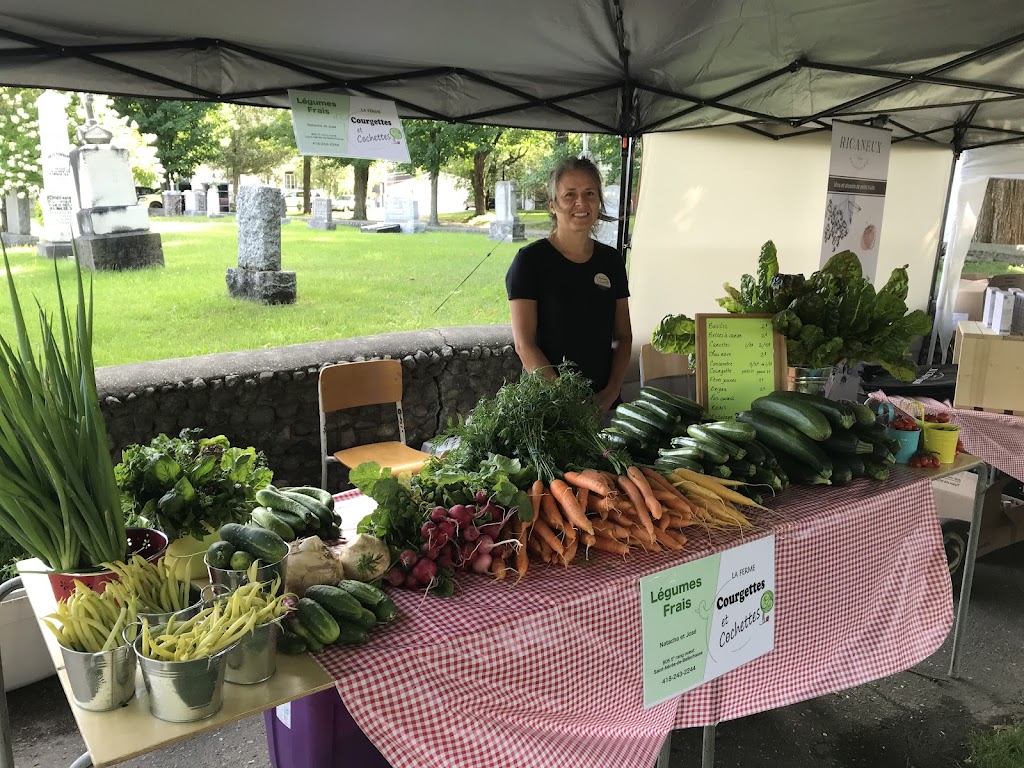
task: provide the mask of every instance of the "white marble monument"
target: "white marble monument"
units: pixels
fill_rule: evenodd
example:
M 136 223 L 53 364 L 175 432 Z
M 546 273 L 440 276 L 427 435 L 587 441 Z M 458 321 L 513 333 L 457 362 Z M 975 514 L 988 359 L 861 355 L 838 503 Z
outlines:
M 67 132 L 67 95 L 46 89 L 37 100 L 42 176 L 43 183 L 40 198 L 43 215 L 43 238 L 38 245 L 39 254 L 48 258 L 70 258 L 72 254 L 73 223 L 75 208 L 74 200 L 75 192 L 69 161 L 71 146 Z

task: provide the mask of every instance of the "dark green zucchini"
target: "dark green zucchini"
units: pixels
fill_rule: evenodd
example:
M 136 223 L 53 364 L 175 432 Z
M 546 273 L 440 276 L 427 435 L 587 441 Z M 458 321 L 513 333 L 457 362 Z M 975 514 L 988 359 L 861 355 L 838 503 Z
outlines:
M 872 443 L 859 439 L 855 433 L 849 430 L 835 430 L 831 436 L 821 443 L 832 456 L 837 454 L 843 455 L 871 454 L 875 448 Z
M 847 405 L 813 394 L 798 392 L 778 391 L 768 396 L 778 399 L 804 404 L 817 410 L 825 416 L 834 428 L 850 429 L 856 422 L 856 417 L 853 411 Z
M 730 459 L 729 453 L 716 441 L 699 440 L 691 437 L 682 438 L 678 437 L 672 439 L 671 443 L 674 447 L 687 448 L 695 448 L 701 451 L 703 455 L 702 458 L 711 463 L 718 464 L 722 464 Z
M 620 419 L 626 420 L 639 426 L 648 428 L 651 434 L 659 434 L 671 431 L 676 421 L 666 419 L 651 411 L 629 403 L 623 403 L 616 407 L 615 416 Z
M 851 409 L 855 417 L 856 424 L 859 426 L 868 427 L 876 423 L 876 415 L 868 405 L 847 401 L 840 401 L 845 405 Z
M 708 430 L 706 425 L 694 424 L 689 427 L 687 431 L 690 436 L 702 443 L 709 443 L 717 446 L 728 453 L 729 457 L 735 460 L 743 459 L 747 452 L 740 446 L 735 443 L 720 436 Z
M 704 413 L 703 408 L 699 403 L 684 397 L 650 386 L 644 386 L 639 390 L 638 397 L 646 399 L 653 399 L 673 405 L 680 411 L 680 414 L 684 419 L 686 414 L 690 414 L 694 418 L 700 417 Z
M 763 413 L 746 411 L 737 415 L 737 420 L 754 426 L 757 431 L 758 439 L 768 445 L 774 452 L 776 457 L 788 474 L 792 475 L 780 456 L 784 454 L 793 458 L 806 466 L 808 470 L 826 479 L 831 475 L 832 467 L 830 459 L 817 443 L 798 430 L 787 423 Z M 818 412 L 814 411 L 816 415 L 824 419 Z
M 683 458 L 694 461 L 698 461 L 706 457 L 703 449 L 696 445 L 691 446 L 684 446 L 659 449 L 659 456 L 669 458 Z
M 700 474 L 704 474 L 704 468 L 700 463 L 684 458 L 663 458 L 659 457 L 654 463 L 655 469 L 665 475 L 669 475 L 676 469 L 683 468 Z
M 832 427 L 825 415 L 814 407 L 805 403 L 782 399 L 770 395 L 754 400 L 750 407 L 754 413 L 763 414 L 788 425 L 812 440 L 822 441 L 828 438 L 832 432 Z M 764 438 L 758 430 L 758 439 L 768 443 L 773 448 L 779 448 Z
M 773 471 L 758 465 L 752 478 L 751 483 L 757 485 L 766 485 L 772 488 L 776 491 L 783 491 L 783 484 L 780 477 Z
M 705 429 L 726 440 L 743 445 L 744 449 L 749 441 L 754 440 L 756 436 L 756 431 L 749 425 L 740 423 L 733 420 L 727 420 L 723 421 L 717 421 L 703 425 Z
M 757 466 L 747 461 L 739 460 L 731 460 L 725 464 L 731 471 L 734 478 L 740 480 L 753 478 L 757 470 Z

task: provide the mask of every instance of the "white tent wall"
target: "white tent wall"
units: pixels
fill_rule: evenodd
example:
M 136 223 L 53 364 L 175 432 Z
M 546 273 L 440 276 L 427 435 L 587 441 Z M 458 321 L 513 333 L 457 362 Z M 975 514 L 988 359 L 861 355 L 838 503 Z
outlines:
M 761 244 L 770 239 L 776 243 L 782 271 L 809 274 L 818 268 L 830 154 L 830 133 L 773 141 L 730 127 L 697 131 L 649 134 L 643 137 L 643 167 L 630 258 L 631 315 L 635 350 L 650 339 L 651 332 L 664 315 L 723 311 L 716 302 L 726 281 L 738 286 L 742 273 L 755 274 Z M 907 303 L 911 309 L 927 309 L 953 155 L 947 147 L 902 143 L 892 146 L 876 283 L 882 285 L 893 268 L 909 263 L 910 287 Z
M 936 300 L 935 322 L 929 351 L 934 352 L 937 337 L 941 359 L 945 361 L 954 332 L 953 317 L 960 277 L 976 228 L 990 178 L 1024 178 L 1024 146 L 994 146 L 965 151 L 961 156 L 952 188 L 946 231 L 947 237 L 947 250 Z

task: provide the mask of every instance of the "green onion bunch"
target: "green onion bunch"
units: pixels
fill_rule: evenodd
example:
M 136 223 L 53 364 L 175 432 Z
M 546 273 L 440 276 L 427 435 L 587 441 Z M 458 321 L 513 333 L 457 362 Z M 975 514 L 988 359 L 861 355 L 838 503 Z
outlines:
M 13 341 L 0 335 L 0 527 L 28 552 L 56 571 L 67 572 L 97 567 L 103 562 L 123 560 L 127 549 L 126 532 L 112 460 L 107 447 L 105 427 L 98 400 L 92 352 L 92 285 L 87 303 L 76 250 L 77 308 L 73 313 L 66 306 L 55 262 L 59 317 L 56 332 L 53 320 L 37 302 L 41 335 L 37 350 L 32 347 L 5 248 L 1 245 L 16 332 Z

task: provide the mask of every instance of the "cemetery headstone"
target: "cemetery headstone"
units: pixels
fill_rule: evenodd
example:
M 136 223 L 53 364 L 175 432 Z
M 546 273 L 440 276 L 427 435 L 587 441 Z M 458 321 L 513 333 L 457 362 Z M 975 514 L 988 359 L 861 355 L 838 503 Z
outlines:
M 211 186 L 206 193 L 206 212 L 208 218 L 219 218 L 223 216 L 221 210 L 219 189 L 215 186 Z
M 617 247 L 619 226 L 618 221 L 599 221 L 595 234 L 596 240 L 612 247 Z M 604 202 L 605 214 L 618 220 L 619 212 L 620 184 L 607 186 L 604 191 Z
M 415 199 L 400 197 L 389 197 L 385 207 L 385 224 L 398 224 L 403 234 L 413 234 L 425 231 L 425 226 L 419 220 L 419 210 L 418 203 Z
M 31 234 L 31 201 L 27 192 L 23 191 L 19 193 L 11 193 L 4 200 L 5 213 L 7 224 L 6 230 L 0 235 L 5 246 L 11 247 L 16 246 L 33 245 L 37 243 L 39 238 Z
M 185 215 L 190 216 L 195 215 L 198 209 L 197 203 L 198 203 L 196 190 L 190 189 L 183 192 L 184 208 Z
M 309 228 L 321 230 L 332 231 L 336 229 L 337 225 L 333 220 L 332 199 L 323 197 L 316 197 L 311 199 L 311 217 L 308 223 Z
M 235 298 L 241 298 L 266 304 L 291 304 L 296 300 L 296 272 L 281 270 L 281 213 L 282 192 L 274 186 L 258 185 L 241 187 L 236 198 L 236 213 L 238 225 L 238 268 L 228 268 L 226 278 L 229 294 Z
M 48 258 L 70 258 L 72 254 L 71 240 L 73 235 L 74 200 L 74 189 L 69 162 L 70 143 L 67 132 L 67 95 L 47 89 L 37 99 L 40 148 L 43 186 L 40 197 L 43 214 L 44 236 L 38 245 L 39 254 Z
M 497 181 L 495 187 L 495 218 L 490 224 L 488 239 L 497 241 L 508 240 L 515 242 L 526 240 L 525 231 L 525 224 L 518 218 L 518 188 L 514 181 Z
M 92 113 L 92 95 L 85 94 L 87 122 L 77 130 L 80 145 L 70 151 L 70 161 L 76 194 L 78 234 L 75 240 L 81 265 L 96 271 L 133 269 L 164 264 L 160 234 L 150 232 L 148 211 L 137 203 L 128 150 L 111 145 L 112 133 L 97 123 Z
M 169 190 L 162 192 L 163 206 L 164 215 L 170 217 L 176 217 L 181 215 L 183 208 L 183 194 L 179 191 Z
M 291 223 L 291 219 L 288 215 L 287 208 L 287 204 L 284 196 L 282 193 L 281 198 L 281 204 L 280 209 L 281 223 L 282 225 Z

